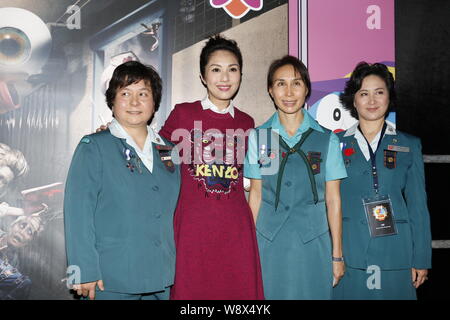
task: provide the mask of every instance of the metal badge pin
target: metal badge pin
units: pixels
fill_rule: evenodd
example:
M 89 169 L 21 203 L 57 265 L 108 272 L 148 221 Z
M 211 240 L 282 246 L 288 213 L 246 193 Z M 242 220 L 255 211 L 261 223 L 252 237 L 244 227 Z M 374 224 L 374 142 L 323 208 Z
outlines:
M 351 160 L 349 158 L 345 158 L 347 159 L 344 159 L 344 163 L 346 167 L 349 167 L 351 163 Z
M 260 149 L 260 153 L 263 154 L 264 154 L 266 149 L 266 145 L 262 144 Z
M 131 150 L 129 149 L 125 149 L 124 154 L 127 161 L 130 161 L 131 159 Z
M 134 166 L 130 163 L 132 162 L 128 162 L 126 166 L 126 167 L 130 169 L 131 172 L 134 172 Z

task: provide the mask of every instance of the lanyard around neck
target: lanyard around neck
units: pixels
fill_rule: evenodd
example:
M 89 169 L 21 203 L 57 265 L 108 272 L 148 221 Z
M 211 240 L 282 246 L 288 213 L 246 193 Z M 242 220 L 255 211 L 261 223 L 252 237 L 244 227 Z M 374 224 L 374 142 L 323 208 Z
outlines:
M 373 187 L 375 191 L 376 194 L 378 194 L 379 184 L 377 169 L 376 162 L 376 153 L 379 149 L 382 140 L 386 130 L 387 126 L 386 121 L 383 125 L 380 135 L 376 150 L 374 152 L 370 144 L 362 132 L 358 123 L 358 129 L 361 133 L 365 140 L 367 144 L 370 156 L 372 173 L 373 183 Z

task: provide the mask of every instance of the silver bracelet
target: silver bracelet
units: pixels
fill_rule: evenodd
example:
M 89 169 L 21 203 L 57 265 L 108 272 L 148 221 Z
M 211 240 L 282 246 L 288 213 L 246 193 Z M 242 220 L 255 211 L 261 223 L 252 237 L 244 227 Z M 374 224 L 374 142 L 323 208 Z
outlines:
M 341 257 L 332 257 L 332 261 L 335 262 L 344 262 L 344 258 L 343 256 Z

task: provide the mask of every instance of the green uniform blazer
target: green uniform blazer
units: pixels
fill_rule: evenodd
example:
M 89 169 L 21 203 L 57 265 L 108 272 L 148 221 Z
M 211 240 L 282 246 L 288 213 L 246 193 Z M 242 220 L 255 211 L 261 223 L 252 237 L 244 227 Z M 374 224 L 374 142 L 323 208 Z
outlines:
M 168 166 L 163 162 L 154 142 L 152 143 L 153 153 L 153 174 L 140 162 L 141 172 L 139 172 L 136 157 L 130 161 L 135 167 L 133 173 L 127 165 L 125 150 L 129 149 L 136 156 L 135 150 L 122 139 L 113 136 L 109 130 L 85 136 L 76 148 L 66 182 L 64 205 L 65 233 L 68 264 L 79 266 L 81 273 L 80 283 L 103 280 L 106 291 L 126 293 L 144 293 L 160 291 L 173 284 L 175 264 L 175 250 L 173 228 L 173 216 L 177 201 L 180 187 L 180 175 L 178 166 L 173 167 L 173 162 Z
M 426 269 L 431 267 L 431 238 L 430 223 L 425 186 L 423 158 L 421 151 L 421 144 L 419 138 L 397 131 L 392 135 L 384 135 L 376 153 L 376 162 L 379 180 L 379 195 L 390 195 L 398 234 L 394 235 L 372 238 L 370 237 L 368 225 L 362 201 L 362 197 L 371 197 L 375 195 L 370 160 L 366 160 L 358 145 L 354 135 L 345 136 L 345 131 L 338 134 L 344 149 L 344 162 L 347 168 L 348 178 L 341 180 L 341 192 L 343 219 L 343 254 L 349 267 L 365 269 L 371 265 L 377 265 L 383 270 L 391 270 L 413 268 Z M 396 152 L 395 168 L 390 168 L 385 163 L 384 151 L 389 146 L 406 147 Z

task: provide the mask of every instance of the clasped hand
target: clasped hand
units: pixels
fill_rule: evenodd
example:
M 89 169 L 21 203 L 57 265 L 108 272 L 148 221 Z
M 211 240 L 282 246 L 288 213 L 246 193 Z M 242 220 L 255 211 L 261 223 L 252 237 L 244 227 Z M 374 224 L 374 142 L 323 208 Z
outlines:
M 97 281 L 89 282 L 78 284 L 73 285 L 73 289 L 78 295 L 82 296 L 87 297 L 91 300 L 94 300 L 95 298 L 96 287 L 98 286 L 98 288 L 102 291 L 104 291 L 104 287 L 102 279 Z

